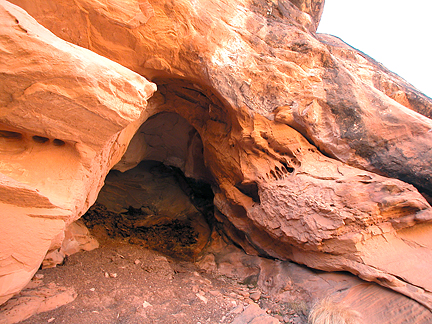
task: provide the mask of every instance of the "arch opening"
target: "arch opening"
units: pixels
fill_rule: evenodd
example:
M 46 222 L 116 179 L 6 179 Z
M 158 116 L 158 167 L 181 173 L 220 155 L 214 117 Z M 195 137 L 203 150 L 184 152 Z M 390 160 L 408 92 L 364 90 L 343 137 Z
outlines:
M 203 146 L 200 136 L 194 127 L 185 119 L 176 113 L 170 112 L 160 112 L 147 119 L 135 134 L 121 162 L 107 175 L 104 186 L 100 191 L 97 201 L 83 217 L 86 224 L 101 241 L 105 236 L 123 239 L 130 243 L 145 246 L 172 257 L 183 260 L 195 260 L 208 243 L 214 226 L 213 193 L 211 186 L 211 176 L 204 163 Z

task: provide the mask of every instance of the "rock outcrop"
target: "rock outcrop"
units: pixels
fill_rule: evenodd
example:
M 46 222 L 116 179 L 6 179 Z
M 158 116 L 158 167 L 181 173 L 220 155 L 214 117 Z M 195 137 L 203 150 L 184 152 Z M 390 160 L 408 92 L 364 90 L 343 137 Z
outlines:
M 65 227 L 83 214 L 94 202 L 109 170 L 120 158 L 127 146 L 128 130 L 135 124 L 139 125 L 143 119 L 147 100 L 156 89 L 155 85 L 133 72 L 113 62 L 90 51 L 63 41 L 41 26 L 21 9 L 5 1 L 1 1 L 0 18 L 1 43 L 0 60 L 0 168 L 1 172 L 0 183 L 1 224 L 0 231 L 0 303 L 4 301 L 22 289 L 38 269 L 48 250 L 59 248 L 63 240 Z
M 146 159 L 158 160 L 181 169 L 187 176 L 209 182 L 214 190 L 215 215 L 227 234 L 249 253 L 296 261 L 321 270 L 350 272 L 404 294 L 432 309 L 432 278 L 428 270 L 432 261 L 432 209 L 427 201 L 432 193 L 431 167 L 432 153 L 432 101 L 371 59 L 335 38 L 315 33 L 324 1 L 200 1 L 125 1 L 105 0 L 43 1 L 13 0 L 60 38 L 100 54 L 105 58 L 54 37 L 18 9 L 2 0 L 2 68 L 2 125 L 2 171 L 5 176 L 3 198 L 16 217 L 1 215 L 13 225 L 20 216 L 22 227 L 1 227 L 15 245 L 2 250 L 1 266 L 4 282 L 16 282 L 15 288 L 0 288 L 4 300 L 28 281 L 44 254 L 61 234 L 65 224 L 79 217 L 94 201 L 106 174 L 122 156 L 130 140 L 130 148 L 115 168 L 124 172 Z M 29 222 L 51 222 L 41 233 L 40 242 L 32 242 L 31 263 L 16 256 L 15 249 L 23 244 L 22 236 L 36 231 Z M 178 122 L 167 128 L 159 126 L 164 115 L 170 121 L 178 115 Z M 144 77 L 157 84 L 158 88 L 146 107 L 146 99 L 156 90 Z M 36 213 L 55 216 L 34 217 Z M 124 68 L 106 59 L 122 64 Z

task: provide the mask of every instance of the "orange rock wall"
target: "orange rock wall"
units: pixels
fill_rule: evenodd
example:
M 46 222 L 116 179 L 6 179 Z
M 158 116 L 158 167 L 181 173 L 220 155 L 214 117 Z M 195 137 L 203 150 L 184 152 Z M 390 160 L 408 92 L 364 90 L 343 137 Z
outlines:
M 93 204 L 109 170 L 122 156 L 133 133 L 128 137 L 127 132 L 136 122 L 139 126 L 147 100 L 156 89 L 155 85 L 127 69 L 92 52 L 61 40 L 41 26 L 21 9 L 2 0 L 0 12 L 1 47 L 0 72 L 0 202 L 1 208 L 0 247 L 0 302 L 3 302 L 23 288 L 37 270 L 48 250 L 60 247 L 66 226 L 78 218 Z
M 432 280 L 427 270 L 432 261 L 430 234 L 431 207 L 425 198 L 432 194 L 431 172 L 432 142 L 431 100 L 363 54 L 332 37 L 315 33 L 322 10 L 322 1 L 147 1 L 84 0 L 46 1 L 13 0 L 58 37 L 49 34 L 45 44 L 52 42 L 68 47 L 62 51 L 41 49 L 27 39 L 47 32 L 19 10 L 2 1 L 5 7 L 3 33 L 17 39 L 8 52 L 37 57 L 31 70 L 27 65 L 17 71 L 31 82 L 18 83 L 11 76 L 0 94 L 11 113 L 1 115 L 0 123 L 14 128 L 5 128 L 7 144 L 23 140 L 35 146 L 40 144 L 32 136 L 47 138 L 46 148 L 56 139 L 66 143 L 60 149 L 70 148 L 74 163 L 58 163 L 58 158 L 48 158 L 58 147 L 50 147 L 42 157 L 50 162 L 37 167 L 27 161 L 42 161 L 41 157 L 24 160 L 25 177 L 16 173 L 9 154 L 5 154 L 5 174 L 17 182 L 16 186 L 29 185 L 28 191 L 39 190 L 47 201 L 67 204 L 66 217 L 52 232 L 39 252 L 32 254 L 33 265 L 14 290 L 0 289 L 0 293 L 18 290 L 52 242 L 53 233 L 60 233 L 64 223 L 76 218 L 91 205 L 108 170 L 120 159 L 136 130 L 151 116 L 160 112 L 177 113 L 193 127 L 201 138 L 205 166 L 215 194 L 216 215 L 228 234 L 248 252 L 291 260 L 327 271 L 344 270 L 398 291 L 432 308 Z M 131 149 L 115 168 L 126 170 L 146 156 Z M 2 68 L 6 71 L 18 63 L 6 52 L 5 57 L 13 62 Z M 157 84 L 159 89 L 145 105 L 155 88 L 140 75 Z M 56 171 L 60 165 L 76 165 L 75 169 Z M 144 141 L 135 137 L 132 148 Z M 86 48 L 91 52 L 64 42 L 58 38 Z M 425 275 L 418 279 L 419 270 Z

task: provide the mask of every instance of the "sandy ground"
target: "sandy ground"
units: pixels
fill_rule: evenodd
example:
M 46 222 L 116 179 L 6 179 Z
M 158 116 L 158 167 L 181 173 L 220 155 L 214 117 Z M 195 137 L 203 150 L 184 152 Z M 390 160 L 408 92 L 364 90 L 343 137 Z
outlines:
M 99 249 L 87 252 L 81 252 L 68 257 L 63 265 L 39 271 L 27 289 L 19 296 L 1 307 L 0 323 L 10 323 L 30 314 L 35 303 L 34 299 L 39 300 L 39 310 L 45 310 L 73 299 L 73 301 L 57 308 L 34 315 L 20 323 L 28 324 L 51 323 L 78 323 L 82 324 L 99 323 L 202 323 L 248 323 L 255 318 L 254 323 L 297 323 L 306 323 L 306 308 L 287 304 L 274 302 L 254 285 L 242 283 L 224 276 L 209 274 L 199 270 L 194 263 L 174 260 L 159 253 L 118 239 L 107 240 Z M 248 305 L 258 305 L 248 319 L 243 318 Z

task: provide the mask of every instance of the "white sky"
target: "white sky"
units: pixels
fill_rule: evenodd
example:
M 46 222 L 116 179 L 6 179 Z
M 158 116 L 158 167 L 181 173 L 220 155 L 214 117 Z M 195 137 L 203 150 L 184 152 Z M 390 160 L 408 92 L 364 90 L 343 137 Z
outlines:
M 432 95 L 432 0 L 325 0 L 324 12 L 317 32 L 335 35 L 347 43 L 370 56 L 406 80 L 431 98 Z

